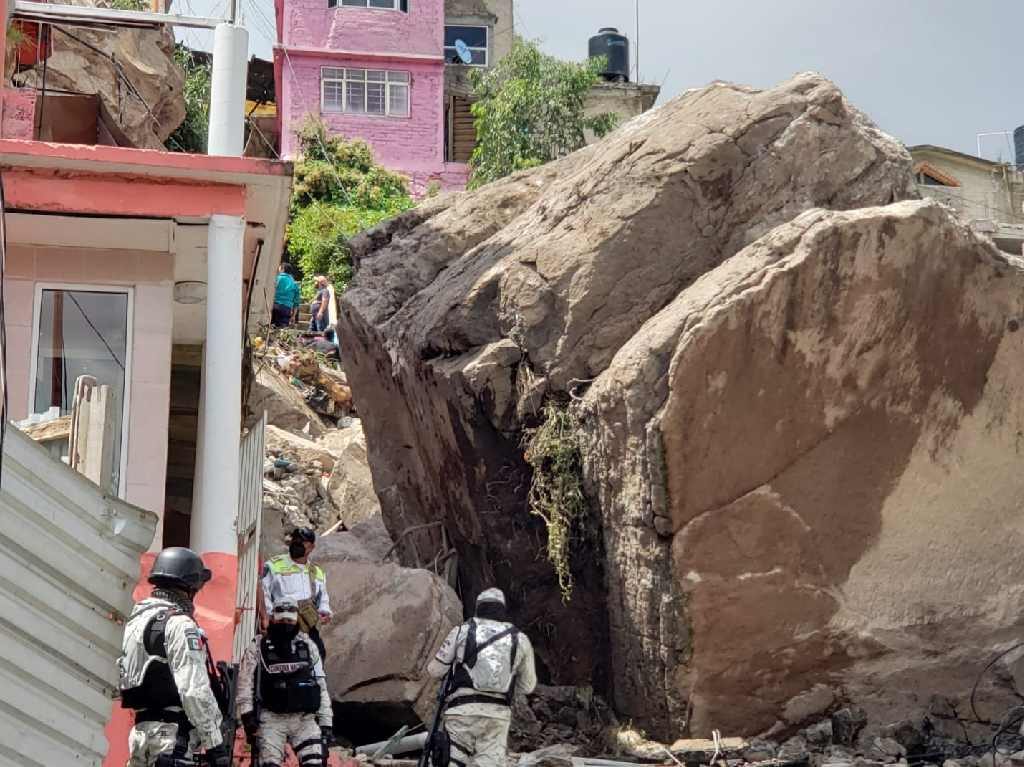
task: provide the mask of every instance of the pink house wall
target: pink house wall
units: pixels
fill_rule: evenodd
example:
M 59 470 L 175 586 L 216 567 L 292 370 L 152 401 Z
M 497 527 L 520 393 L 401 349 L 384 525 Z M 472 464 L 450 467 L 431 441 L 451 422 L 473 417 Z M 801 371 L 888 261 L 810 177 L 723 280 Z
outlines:
M 275 0 L 284 23 L 278 39 L 287 48 L 302 48 L 380 54 L 388 53 L 406 56 L 443 56 L 444 0 L 410 0 L 408 12 L 384 9 L 359 8 L 347 6 L 327 7 L 327 0 Z
M 275 0 L 280 45 L 275 53 L 282 156 L 291 159 L 298 153 L 296 133 L 307 115 L 320 115 L 332 133 L 351 139 L 366 139 L 380 163 L 409 177 L 413 194 L 422 195 L 433 181 L 443 190 L 465 187 L 464 167 L 444 163 L 444 65 L 443 60 L 444 0 L 409 0 L 410 12 L 341 6 L 329 8 L 326 0 Z M 325 112 L 321 111 L 321 68 L 327 66 L 405 71 L 410 73 L 410 116 L 405 118 Z
M 40 283 L 134 287 L 134 308 L 131 344 L 132 357 L 129 394 L 128 441 L 122 448 L 128 457 L 125 475 L 126 501 L 163 515 L 166 476 L 172 334 L 173 264 L 171 255 L 148 252 L 39 247 L 9 244 L 6 261 L 5 297 L 7 322 L 9 399 L 12 420 L 27 418 L 29 408 L 33 320 L 36 290 Z M 160 547 L 159 533 L 153 546 Z

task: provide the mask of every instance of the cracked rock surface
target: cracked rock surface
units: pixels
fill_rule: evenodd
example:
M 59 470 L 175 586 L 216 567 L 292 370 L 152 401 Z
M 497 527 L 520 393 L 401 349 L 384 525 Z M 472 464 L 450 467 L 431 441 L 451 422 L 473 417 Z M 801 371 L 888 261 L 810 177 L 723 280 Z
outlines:
M 571 156 L 465 194 L 430 202 L 366 234 L 355 246 L 357 276 L 341 301 L 346 367 L 363 422 L 374 483 L 391 536 L 410 530 L 399 545 L 404 564 L 423 565 L 441 549 L 440 522 L 457 551 L 466 601 L 492 582 L 508 590 L 516 621 L 535 640 L 543 677 L 555 685 L 590 685 L 610 695 L 619 713 L 663 738 L 718 728 L 745 735 L 766 730 L 806 699 L 873 701 L 895 678 L 921 692 L 944 670 L 986 651 L 1015 619 L 1016 590 L 997 588 L 985 567 L 952 588 L 949 565 L 977 561 L 982 536 L 1005 524 L 1024 482 L 1011 436 L 1024 428 L 1012 381 L 1020 366 L 1021 271 L 932 203 L 910 202 L 910 156 L 900 144 L 877 129 L 822 76 L 806 73 L 764 92 L 721 82 L 687 93 Z M 566 401 L 581 399 L 585 484 L 600 544 L 575 552 L 576 591 L 565 607 L 544 552 L 544 527 L 525 507 L 530 474 L 521 440 L 547 400 Z M 936 655 L 956 625 L 971 647 Z M 1020 543 L 1009 534 L 995 544 L 1008 550 Z M 953 609 L 965 598 L 975 599 L 973 612 Z M 896 709 L 907 702 L 894 694 L 883 704 Z M 1024 594 L 1013 564 L 1008 579 Z M 985 628 L 964 628 L 976 615 Z

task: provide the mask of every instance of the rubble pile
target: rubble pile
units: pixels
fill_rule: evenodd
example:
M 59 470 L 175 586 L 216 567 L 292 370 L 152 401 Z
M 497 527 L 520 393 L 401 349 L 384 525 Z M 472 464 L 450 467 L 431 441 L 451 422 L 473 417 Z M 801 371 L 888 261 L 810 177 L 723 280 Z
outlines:
M 688 92 L 573 155 L 462 195 L 430 201 L 354 241 L 356 275 L 341 301 L 341 335 L 384 519 L 392 533 L 439 520 L 458 554 L 460 580 L 468 593 L 494 583 L 508 591 L 516 623 L 533 638 L 547 682 L 607 692 L 619 717 L 666 741 L 686 735 L 778 733 L 787 736 L 849 706 L 864 709 L 871 738 L 884 723 L 915 717 L 935 695 L 963 702 L 979 668 L 1019 633 L 1024 612 L 1019 435 L 1024 432 L 1024 270 L 934 202 L 914 200 L 906 148 L 877 129 L 823 77 L 805 73 L 764 92 L 721 82 Z M 568 604 L 545 556 L 545 524 L 527 508 L 533 474 L 524 454 L 530 432 L 554 412 L 571 414 L 586 508 L 566 523 L 573 590 Z

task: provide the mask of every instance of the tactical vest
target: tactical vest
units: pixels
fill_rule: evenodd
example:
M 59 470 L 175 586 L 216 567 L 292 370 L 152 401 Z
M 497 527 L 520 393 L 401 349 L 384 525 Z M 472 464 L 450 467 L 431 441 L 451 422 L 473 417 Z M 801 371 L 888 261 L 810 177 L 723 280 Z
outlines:
M 514 676 L 518 647 L 518 630 L 513 626 L 496 622 L 490 622 L 481 625 L 471 618 L 467 625 L 467 634 L 461 659 L 457 660 L 454 675 L 454 689 L 472 689 L 493 698 L 500 697 L 510 704 L 514 689 Z M 487 698 L 473 701 L 460 697 L 460 702 L 490 702 Z
M 179 610 L 169 607 L 160 607 L 147 622 L 142 632 L 141 646 L 136 646 L 133 658 L 121 658 L 121 701 L 123 707 L 135 710 L 181 707 L 182 703 L 172 672 L 168 663 L 165 644 L 165 634 L 167 622 L 172 616 L 184 614 Z M 129 672 L 128 668 L 134 668 L 136 673 Z M 140 658 L 140 652 L 148 657 Z
M 315 713 L 319 711 L 321 700 L 321 690 L 314 673 L 314 668 L 308 645 L 303 639 L 292 640 L 293 651 L 283 648 L 277 649 L 268 637 L 263 637 L 260 644 L 260 661 L 262 665 L 260 677 L 260 687 L 261 703 L 266 709 L 276 713 Z

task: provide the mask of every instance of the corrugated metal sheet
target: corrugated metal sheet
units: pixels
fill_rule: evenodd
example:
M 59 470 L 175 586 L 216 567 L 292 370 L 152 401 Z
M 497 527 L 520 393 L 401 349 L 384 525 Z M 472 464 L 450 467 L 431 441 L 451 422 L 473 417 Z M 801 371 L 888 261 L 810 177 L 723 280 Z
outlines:
M 152 542 L 157 522 L 157 515 L 104 495 L 90 481 L 51 458 L 47 452 L 11 426 L 5 440 L 0 499 L 0 765 L 15 767 L 48 767 L 52 765 L 100 765 L 108 746 L 104 736 L 118 682 L 116 661 L 120 653 L 123 619 L 132 606 L 131 595 L 139 574 L 140 556 Z
M 238 566 L 237 607 L 240 620 L 235 631 L 233 649 L 233 661 L 239 664 L 243 650 L 254 640 L 256 623 L 256 604 L 262 512 L 262 489 L 264 454 L 264 434 L 266 423 L 266 412 L 261 419 L 242 440 L 240 455 L 239 511 L 236 526 L 238 533 Z

